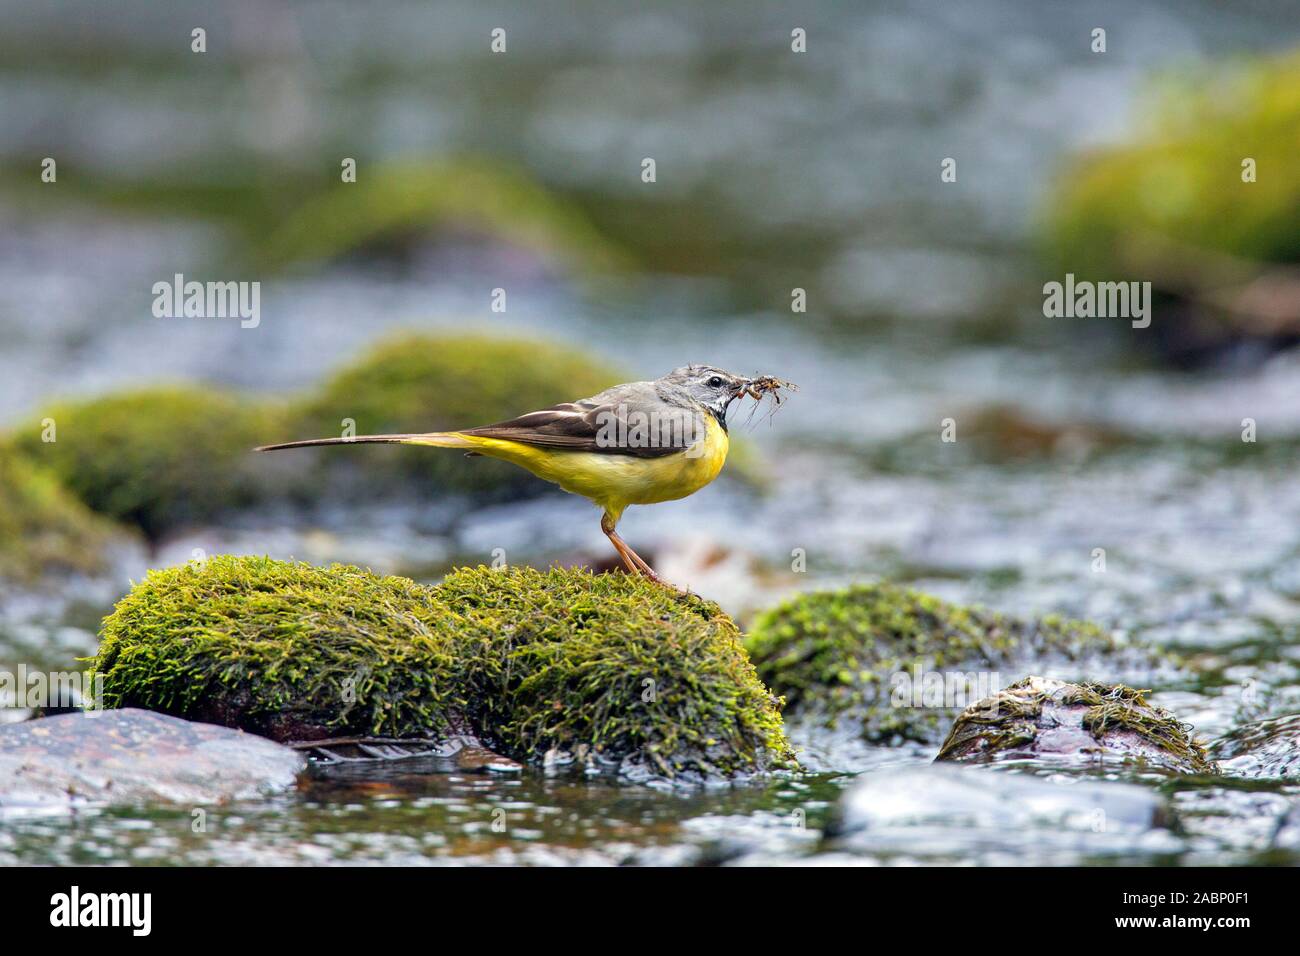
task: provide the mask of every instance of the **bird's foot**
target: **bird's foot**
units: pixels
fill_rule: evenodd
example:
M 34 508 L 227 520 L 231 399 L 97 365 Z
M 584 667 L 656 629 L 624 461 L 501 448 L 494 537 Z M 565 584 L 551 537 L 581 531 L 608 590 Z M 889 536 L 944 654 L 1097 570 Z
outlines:
M 662 577 L 642 558 L 628 546 L 627 556 L 637 572 L 660 586 L 685 594 L 690 593 L 672 584 Z
M 692 592 L 676 585 L 662 577 L 647 566 L 643 568 L 638 568 L 638 573 L 645 577 L 659 586 L 683 596 L 690 596 Z
M 620 553 L 624 559 L 626 573 L 641 576 L 666 589 L 675 592 L 680 595 L 687 596 L 692 592 L 675 585 L 661 576 L 642 558 L 628 547 L 625 552 L 620 548 Z
M 628 574 L 638 574 L 647 578 L 660 586 L 684 596 L 688 596 L 692 593 L 687 590 L 680 588 L 658 575 L 648 563 L 642 558 L 614 531 L 612 523 L 602 520 L 602 528 L 621 557 Z

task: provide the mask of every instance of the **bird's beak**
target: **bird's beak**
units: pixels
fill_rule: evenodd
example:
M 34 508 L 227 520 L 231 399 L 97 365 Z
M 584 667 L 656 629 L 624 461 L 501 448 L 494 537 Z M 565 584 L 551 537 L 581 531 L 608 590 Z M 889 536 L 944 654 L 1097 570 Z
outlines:
M 732 394 L 727 404 L 741 398 L 748 394 L 752 380 L 748 379 L 740 379 L 732 388 Z

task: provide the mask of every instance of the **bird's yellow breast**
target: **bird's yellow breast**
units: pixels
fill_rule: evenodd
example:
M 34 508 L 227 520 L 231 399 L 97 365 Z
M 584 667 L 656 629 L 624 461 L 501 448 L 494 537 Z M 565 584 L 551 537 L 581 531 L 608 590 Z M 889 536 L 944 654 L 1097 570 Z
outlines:
M 627 505 L 653 503 L 684 498 L 710 483 L 722 470 L 729 448 L 728 434 L 712 415 L 705 415 L 705 437 L 686 450 L 654 458 L 641 458 L 630 455 L 551 449 L 500 439 L 464 436 L 480 453 L 512 462 L 572 493 L 591 499 L 616 517 Z

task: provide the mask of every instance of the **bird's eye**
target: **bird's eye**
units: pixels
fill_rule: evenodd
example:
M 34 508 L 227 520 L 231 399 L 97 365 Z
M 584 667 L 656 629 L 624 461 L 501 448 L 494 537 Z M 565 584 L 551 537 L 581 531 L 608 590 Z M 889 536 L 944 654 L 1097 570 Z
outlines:
M 723 379 L 717 376 L 713 376 L 708 380 L 707 385 L 713 388 L 720 388 L 723 384 Z

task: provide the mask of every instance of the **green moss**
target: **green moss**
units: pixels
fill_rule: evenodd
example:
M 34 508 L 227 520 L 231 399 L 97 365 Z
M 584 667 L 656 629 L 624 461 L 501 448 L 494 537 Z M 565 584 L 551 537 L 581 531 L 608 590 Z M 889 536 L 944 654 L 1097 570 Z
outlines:
M 482 157 L 473 159 L 405 160 L 360 168 L 356 183 L 337 183 L 301 204 L 264 242 L 262 260 L 274 266 L 306 260 L 330 260 L 356 251 L 399 248 L 421 234 L 452 230 L 487 235 L 530 250 L 579 274 L 624 268 L 626 256 L 595 229 L 581 212 L 517 169 Z
M 12 449 L 0 449 L 0 579 L 31 584 L 50 572 L 98 573 L 105 570 L 105 549 L 115 538 L 123 537 L 123 531 L 89 510 L 50 473 L 39 468 Z
M 198 387 L 175 386 L 120 393 L 100 398 L 55 404 L 41 410 L 40 417 L 54 420 L 56 441 L 43 442 L 41 426 L 36 423 L 18 429 L 10 438 L 14 446 L 54 474 L 92 510 L 135 525 L 153 540 L 174 527 L 203 520 L 257 500 L 262 489 L 257 476 L 263 471 L 250 450 L 278 430 L 276 410 Z
M 888 584 L 867 584 L 840 590 L 800 595 L 758 616 L 745 644 L 765 683 L 788 700 L 788 712 L 802 714 L 828 726 L 860 725 L 864 740 L 888 740 L 896 735 L 925 742 L 936 741 L 956 710 L 950 707 L 891 706 L 895 680 L 936 672 L 958 675 L 1016 666 L 1027 660 L 1069 662 L 1072 667 L 1085 658 L 1122 654 L 1113 639 L 1096 625 L 1052 616 L 1026 621 L 985 610 L 951 604 L 929 595 Z
M 1081 156 L 1061 173 L 1045 223 L 1046 248 L 1059 269 L 1093 280 L 1150 279 L 1156 288 L 1179 294 L 1195 290 L 1211 294 L 1215 286 L 1242 279 L 1231 262 L 1300 262 L 1300 231 L 1294 227 L 1300 208 L 1300 178 L 1291 173 L 1300 136 L 1300 52 L 1274 59 L 1230 64 L 1209 72 L 1200 64 L 1191 73 L 1167 77 L 1151 99 L 1139 141 Z M 1242 160 L 1247 157 L 1257 160 L 1257 182 L 1242 182 Z
M 340 434 L 344 418 L 354 420 L 357 434 L 449 430 L 487 424 L 558 403 L 592 395 L 625 379 L 621 373 L 572 349 L 537 341 L 469 335 L 402 333 L 380 342 L 297 404 L 282 440 Z M 467 459 L 444 450 L 406 447 L 358 446 L 319 450 L 314 456 L 326 472 L 335 476 L 351 472 L 369 487 L 411 485 L 423 494 L 432 487 L 502 498 L 535 493 L 549 486 L 513 465 L 485 458 Z
M 384 578 L 342 565 L 327 569 L 263 559 L 220 556 L 166 570 L 153 571 L 122 600 L 104 622 L 101 647 L 93 668 L 104 675 L 104 703 L 109 707 L 140 706 L 183 717 L 212 720 L 280 738 L 322 727 L 393 734 L 418 728 L 432 734 L 451 731 L 447 715 L 457 709 L 447 677 L 456 621 L 428 590 L 402 578 Z
M 200 564 L 149 573 L 106 619 L 94 670 L 103 675 L 106 706 L 141 706 L 184 717 L 238 726 L 284 740 L 340 735 L 433 736 L 468 731 L 511 758 L 539 762 L 552 752 L 591 758 L 601 765 L 665 775 L 734 773 L 793 766 L 776 701 L 758 680 L 731 621 L 715 604 L 673 594 L 638 578 L 572 570 L 462 569 L 433 588 L 340 565 L 325 569 L 258 558 L 215 557 Z
M 726 771 L 789 761 L 776 699 L 760 683 L 742 647 L 737 627 L 715 603 L 677 595 L 643 579 L 622 574 L 594 575 L 586 571 L 514 569 L 505 572 L 479 567 L 450 574 L 436 589 L 441 599 L 463 614 L 471 626 L 466 638 L 483 655 L 477 719 L 516 754 L 534 756 L 554 746 L 567 751 L 584 742 L 598 751 L 645 754 L 650 764 L 666 774 L 683 768 L 682 754 L 691 755 L 689 764 Z M 511 650 L 505 655 L 498 653 L 503 642 Z
M 987 760 L 1001 757 L 1054 756 L 1117 756 L 1142 760 L 1146 765 L 1191 773 L 1209 773 L 1216 769 L 1201 743 L 1190 737 L 1190 727 L 1144 698 L 1147 692 L 1122 685 L 1089 681 L 1076 683 L 1032 677 L 1014 683 L 990 698 L 972 704 L 957 719 L 942 746 L 936 760 Z

